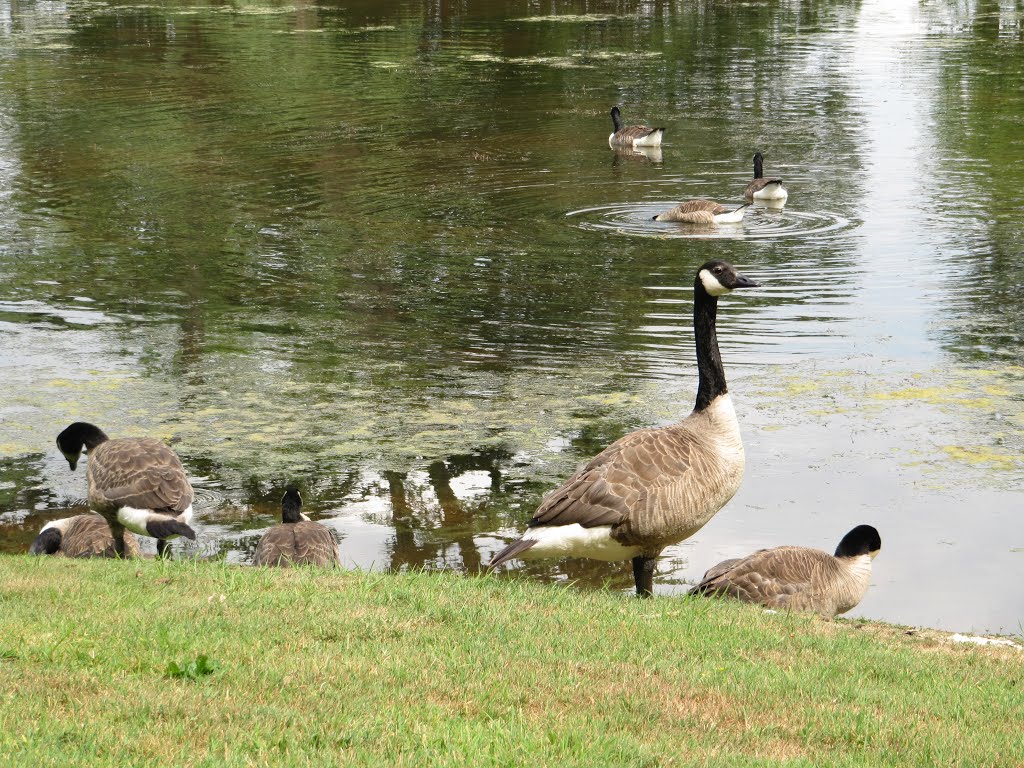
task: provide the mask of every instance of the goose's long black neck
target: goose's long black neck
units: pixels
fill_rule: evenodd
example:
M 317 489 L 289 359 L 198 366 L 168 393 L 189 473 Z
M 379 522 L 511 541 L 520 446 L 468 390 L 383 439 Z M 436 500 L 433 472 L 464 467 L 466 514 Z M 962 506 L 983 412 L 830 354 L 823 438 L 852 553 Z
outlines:
M 611 116 L 613 121 L 614 130 L 617 131 L 621 129 L 622 125 L 620 114 L 617 109 L 611 112 Z
M 763 178 L 763 160 L 759 157 L 754 157 L 754 178 L 757 179 Z
M 697 396 L 694 410 L 699 412 L 705 409 L 719 396 L 727 392 L 727 384 L 717 341 L 716 328 L 717 298 L 708 294 L 698 278 L 695 287 L 694 320 L 694 329 L 699 380 Z

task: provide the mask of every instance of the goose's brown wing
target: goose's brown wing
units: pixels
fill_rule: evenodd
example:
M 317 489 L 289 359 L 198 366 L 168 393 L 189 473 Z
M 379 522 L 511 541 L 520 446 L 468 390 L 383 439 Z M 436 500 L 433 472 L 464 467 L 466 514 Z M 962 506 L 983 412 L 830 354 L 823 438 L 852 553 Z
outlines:
M 700 583 L 690 591 L 695 594 L 723 594 L 745 601 L 776 607 L 788 607 L 800 610 L 813 607 L 817 593 L 838 571 L 838 564 L 833 556 L 820 550 L 803 547 L 786 546 L 758 551 L 727 566 L 725 562 L 710 569 Z
M 689 224 L 702 225 L 711 225 L 715 223 L 714 216 L 711 212 L 706 211 L 678 212 L 674 210 L 657 216 L 657 221 L 665 221 Z
M 330 531 L 323 526 L 313 522 L 302 521 L 297 523 L 281 524 L 273 527 L 265 534 L 257 547 L 254 558 L 254 564 L 260 566 L 316 565 L 330 567 L 338 564 L 338 551 L 334 538 Z
M 108 440 L 90 452 L 88 467 L 90 499 L 98 510 L 128 506 L 139 509 L 159 510 L 174 513 L 184 512 L 192 503 L 194 494 L 180 460 L 173 450 L 158 440 L 148 438 Z
M 686 481 L 691 471 L 690 458 L 692 444 L 677 433 L 666 429 L 646 429 L 631 433 L 612 444 L 560 487 L 546 496 L 530 522 L 530 526 L 579 524 L 585 528 L 607 525 L 617 526 L 628 521 L 631 527 L 645 528 L 643 517 L 654 513 L 653 499 L 661 492 Z
M 76 516 L 70 520 L 62 538 L 60 551 L 67 557 L 115 557 L 114 543 L 108 523 L 103 517 L 97 514 L 86 514 Z M 139 557 L 141 553 L 137 539 L 131 532 L 124 532 L 125 557 Z
M 752 200 L 754 194 L 768 185 L 772 183 L 780 183 L 783 181 L 781 177 L 765 177 L 752 180 L 746 187 L 744 195 L 747 200 Z
M 667 211 L 657 215 L 655 220 L 662 221 L 671 221 L 696 224 L 714 224 L 714 215 L 727 212 L 729 209 L 724 206 L 713 201 L 702 199 L 695 199 L 686 201 Z
M 634 125 L 623 127 L 614 133 L 613 141 L 616 143 L 627 144 L 631 145 L 635 140 L 644 138 L 662 129 L 658 128 L 653 128 L 643 125 Z
M 713 580 L 726 573 L 741 562 L 742 558 L 736 558 L 723 561 L 708 569 L 702 578 L 701 584 Z
M 727 213 L 728 207 L 713 201 L 705 199 L 693 199 L 685 201 L 676 206 L 673 210 L 682 213 L 688 213 L 700 211 L 706 211 L 715 214 Z

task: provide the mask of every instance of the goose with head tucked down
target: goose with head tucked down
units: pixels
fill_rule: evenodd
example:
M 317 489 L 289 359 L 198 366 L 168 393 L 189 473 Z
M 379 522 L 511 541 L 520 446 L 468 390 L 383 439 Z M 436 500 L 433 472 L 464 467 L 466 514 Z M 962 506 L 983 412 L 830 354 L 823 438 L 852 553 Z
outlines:
M 743 476 L 745 460 L 737 419 L 729 396 L 716 335 L 717 300 L 733 290 L 758 286 L 725 261 L 708 261 L 697 270 L 694 285 L 694 328 L 699 383 L 694 410 L 683 420 L 670 426 L 637 430 L 617 440 L 542 501 L 523 534 L 492 557 L 490 568 L 512 559 L 579 557 L 610 561 L 631 559 L 637 595 L 651 597 L 656 559 L 664 548 L 692 536 L 736 494 Z
M 125 530 L 156 538 L 158 556 L 166 553 L 168 540 L 181 536 L 194 540 L 197 534 L 190 526 L 194 493 L 180 460 L 173 450 L 158 440 L 151 438 L 127 438 L 111 439 L 96 426 L 85 422 L 75 422 L 61 432 L 56 443 L 74 472 L 83 449 L 88 455 L 87 481 L 89 505 L 107 520 L 114 543 L 114 551 L 118 557 L 125 557 Z
M 254 565 L 288 567 L 295 565 L 315 565 L 325 567 L 339 566 L 338 548 L 331 531 L 327 528 L 310 520 L 308 516 L 301 512 L 302 500 L 298 488 L 288 487 L 282 499 L 282 523 L 271 528 L 262 538 L 257 547 L 254 558 Z
M 82 514 L 66 518 L 51 521 L 45 524 L 29 549 L 29 554 L 40 555 L 63 555 L 67 557 L 115 557 L 114 542 L 108 522 L 100 514 Z M 124 532 L 125 557 L 141 557 L 138 540 L 132 533 Z
M 827 618 L 849 611 L 861 601 L 870 583 L 872 561 L 881 549 L 880 535 L 871 525 L 859 525 L 845 535 L 832 555 L 817 549 L 794 546 L 786 546 L 760 550 L 746 557 L 722 562 L 707 571 L 699 584 L 690 590 L 690 594 L 712 596 L 723 595 L 773 608 L 816 612 Z
M 788 197 L 788 192 L 782 185 L 784 180 L 780 177 L 763 177 L 763 155 L 758 151 L 754 156 L 754 178 L 747 186 L 744 193 L 745 199 L 749 201 L 771 202 L 777 205 L 785 202 Z
M 653 221 L 666 222 L 674 222 L 698 225 L 711 225 L 739 223 L 743 220 L 748 204 L 735 209 L 730 209 L 716 202 L 704 199 L 694 199 L 683 202 L 671 209 L 653 217 Z
M 651 148 L 660 147 L 665 129 L 660 127 L 656 128 L 651 128 L 645 125 L 637 125 L 627 126 L 623 125 L 619 107 L 614 105 L 610 112 L 613 122 L 614 131 L 609 135 L 609 145 L 613 148 L 617 146 L 634 148 L 647 147 Z

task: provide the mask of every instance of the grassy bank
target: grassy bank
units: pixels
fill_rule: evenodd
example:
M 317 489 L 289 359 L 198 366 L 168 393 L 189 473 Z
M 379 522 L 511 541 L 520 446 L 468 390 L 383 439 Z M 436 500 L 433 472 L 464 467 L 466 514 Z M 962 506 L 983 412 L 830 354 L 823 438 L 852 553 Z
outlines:
M 1024 765 L 1020 726 L 1024 719 L 1024 652 L 950 645 L 884 627 L 765 612 L 735 603 L 663 598 L 651 601 L 492 578 L 264 570 L 194 562 L 104 562 L 13 556 L 0 558 L 0 757 L 6 765 L 519 765 L 545 766 L 802 764 L 807 765 Z

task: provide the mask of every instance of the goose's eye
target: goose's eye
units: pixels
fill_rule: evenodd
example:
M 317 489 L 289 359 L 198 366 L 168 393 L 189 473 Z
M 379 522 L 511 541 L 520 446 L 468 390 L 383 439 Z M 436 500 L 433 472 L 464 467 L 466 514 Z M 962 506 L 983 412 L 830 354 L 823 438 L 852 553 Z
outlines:
M 724 269 L 720 266 L 713 268 L 713 272 L 716 274 L 722 274 L 723 270 Z

